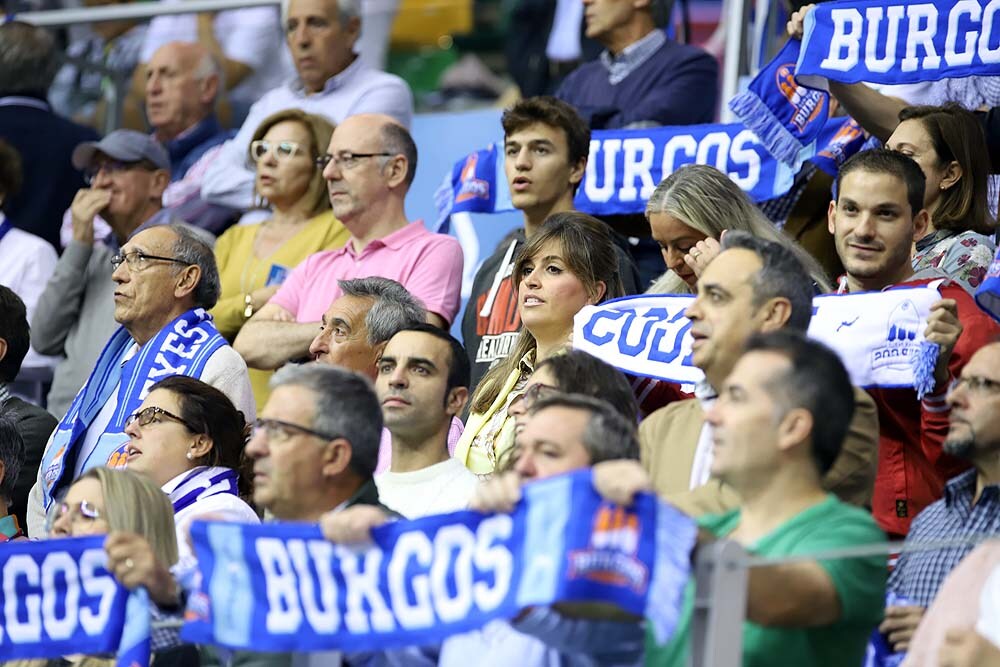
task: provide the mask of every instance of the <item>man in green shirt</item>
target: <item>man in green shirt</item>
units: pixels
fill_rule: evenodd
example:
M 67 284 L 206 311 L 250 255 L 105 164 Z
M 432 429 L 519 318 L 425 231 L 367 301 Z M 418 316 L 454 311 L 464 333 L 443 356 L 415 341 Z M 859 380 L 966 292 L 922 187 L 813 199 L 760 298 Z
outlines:
M 844 503 L 822 489 L 820 480 L 839 452 L 855 405 L 850 380 L 840 360 L 827 348 L 787 329 L 754 336 L 723 385 L 719 397 L 705 418 L 714 427 L 712 473 L 740 494 L 741 508 L 722 515 L 708 515 L 699 520 L 702 529 L 699 543 L 724 538 L 740 542 L 752 555 L 779 558 L 884 541 L 884 536 L 867 512 Z M 886 575 L 884 556 L 854 559 L 803 561 L 751 568 L 748 572 L 746 620 L 743 635 L 743 666 L 748 667 L 787 665 L 815 667 L 861 665 L 868 635 L 882 618 Z M 690 650 L 694 581 L 689 584 L 675 635 L 664 645 L 658 645 L 647 630 L 646 665 L 686 667 Z M 601 493 L 617 503 L 629 503 L 634 492 L 647 489 L 649 483 L 641 467 L 622 462 L 609 462 L 595 467 L 595 484 Z M 707 307 L 724 308 L 724 299 L 702 307 L 696 302 L 691 308 Z M 735 248 L 726 253 L 751 253 L 747 248 Z

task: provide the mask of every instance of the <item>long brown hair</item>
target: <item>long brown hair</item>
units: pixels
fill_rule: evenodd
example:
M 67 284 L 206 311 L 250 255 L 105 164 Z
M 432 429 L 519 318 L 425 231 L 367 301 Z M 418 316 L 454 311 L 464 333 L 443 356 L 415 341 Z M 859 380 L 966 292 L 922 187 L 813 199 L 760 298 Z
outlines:
M 901 110 L 898 117 L 901 122 L 908 120 L 918 120 L 928 135 L 939 160 L 939 166 L 945 167 L 952 161 L 958 162 L 963 174 L 953 186 L 941 192 L 938 205 L 932 216 L 934 228 L 952 230 L 958 232 L 971 231 L 986 235 L 993 234 L 995 224 L 990 215 L 988 198 L 990 163 L 982 127 L 973 114 L 955 103 L 948 103 L 941 106 L 910 106 Z
M 597 296 L 596 303 L 625 295 L 618 267 L 618 257 L 609 227 L 588 214 L 571 211 L 550 215 L 536 233 L 519 251 L 516 257 L 512 277 L 515 288 L 519 287 L 525 264 L 533 259 L 548 242 L 557 241 L 561 244 L 562 256 L 567 268 L 578 278 L 592 295 Z M 472 398 L 470 412 L 484 413 L 498 397 L 508 376 L 517 369 L 521 358 L 536 349 L 536 339 L 522 324 L 520 334 L 508 356 L 494 365 L 484 376 Z M 604 294 L 598 296 L 598 285 L 603 282 L 605 286 Z

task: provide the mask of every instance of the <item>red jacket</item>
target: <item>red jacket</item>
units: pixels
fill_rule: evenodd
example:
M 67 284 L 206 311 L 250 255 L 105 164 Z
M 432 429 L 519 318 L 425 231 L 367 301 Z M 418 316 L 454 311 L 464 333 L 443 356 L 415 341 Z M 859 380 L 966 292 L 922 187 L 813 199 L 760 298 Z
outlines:
M 944 482 L 970 467 L 969 463 L 943 453 L 942 445 L 948 430 L 948 413 L 944 405 L 945 387 L 936 387 L 932 395 L 925 398 L 923 412 L 914 389 L 890 389 L 876 388 L 868 390 L 877 404 L 880 431 L 879 458 L 872 503 L 873 516 L 883 530 L 891 534 L 906 535 L 913 518 L 928 505 L 942 497 Z M 953 351 L 949 365 L 951 376 L 957 378 L 965 364 L 974 353 L 1000 333 L 1000 326 L 978 307 L 973 298 L 960 286 L 949 283 L 939 287 L 942 297 L 957 301 L 959 318 L 964 329 Z M 898 287 L 925 285 L 935 279 L 922 279 L 901 283 Z

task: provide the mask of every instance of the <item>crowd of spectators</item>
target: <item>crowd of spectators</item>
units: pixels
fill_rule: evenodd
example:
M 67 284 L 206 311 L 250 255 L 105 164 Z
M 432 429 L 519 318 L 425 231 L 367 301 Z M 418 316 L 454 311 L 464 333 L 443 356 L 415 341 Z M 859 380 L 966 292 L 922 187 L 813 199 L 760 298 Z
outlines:
M 503 110 L 503 174 L 523 223 L 469 271 L 459 241 L 407 217 L 407 201 L 431 196 L 413 189 L 420 149 L 412 136 L 413 96 L 404 80 L 378 69 L 378 47 L 359 57 L 366 10 L 357 0 L 291 0 L 284 6 L 158 17 L 147 26 L 120 20 L 73 33 L 62 69 L 52 33 L 17 20 L 0 24 L 0 542 L 107 534 L 108 568 L 126 588 L 146 587 L 160 619 L 183 612 L 185 573 L 198 565 L 188 537 L 192 521 L 205 517 L 238 523 L 312 522 L 334 543 L 364 542 L 384 523 L 463 510 L 510 513 L 532 481 L 588 468 L 602 497 L 627 506 L 639 492 L 652 492 L 699 522 L 698 548 L 728 538 L 760 557 L 807 557 L 749 570 L 743 665 L 860 665 L 872 636 L 913 665 L 1000 665 L 1000 557 L 975 541 L 1000 534 L 1000 328 L 973 298 L 997 252 L 996 193 L 989 176 L 1000 170 L 1000 76 L 952 80 L 894 90 L 830 83 L 837 105 L 886 147 L 860 151 L 842 164 L 832 183 L 807 165 L 779 206 L 756 206 L 726 174 L 707 164 L 682 167 L 656 185 L 641 216 L 593 217 L 573 207 L 589 158 L 592 130 L 709 123 L 717 110 L 718 62 L 704 50 L 667 37 L 669 1 L 584 0 L 584 34 L 601 45 L 600 56 L 569 73 L 551 96 L 525 97 Z M 641 664 L 688 665 L 695 591 L 689 584 L 674 637 L 660 645 L 641 617 L 564 605 L 532 608 L 434 645 L 361 654 L 278 655 L 181 646 L 176 630 L 154 631 L 153 650 L 166 664 L 330 664 L 465 665 Z M 921 334 L 934 347 L 932 387 L 920 396 L 914 387 L 857 387 L 834 351 L 807 337 L 816 296 L 929 286 L 940 291 Z M 574 317 L 587 306 L 639 293 L 690 295 L 691 363 L 705 375 L 693 388 L 625 373 L 573 346 Z M 143 129 L 117 129 L 100 138 L 89 125 L 106 113 L 100 83 L 82 63 L 131 84 L 124 115 Z M 898 557 L 808 558 L 820 551 L 887 541 L 907 540 Z M 15 394 L 22 367 L 54 367 L 49 394 L 32 403 Z M 785 224 L 806 209 L 823 212 L 803 236 Z M 958 537 L 968 543 L 917 552 L 909 545 Z M 808 6 L 792 16 L 788 35 L 799 38 Z M 463 274 L 473 278 L 462 311 Z

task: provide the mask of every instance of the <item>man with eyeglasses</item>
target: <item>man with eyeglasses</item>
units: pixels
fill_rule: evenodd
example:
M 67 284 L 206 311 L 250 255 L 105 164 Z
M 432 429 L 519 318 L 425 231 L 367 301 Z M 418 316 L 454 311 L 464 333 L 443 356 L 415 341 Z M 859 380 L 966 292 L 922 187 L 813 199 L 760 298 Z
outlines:
M 383 115 L 354 115 L 338 125 L 331 138 L 327 153 L 321 157 L 333 212 L 352 235 L 343 249 L 315 253 L 294 269 L 272 299 L 246 322 L 233 344 L 251 368 L 274 369 L 291 360 L 305 357 L 325 310 L 343 294 L 338 280 L 379 276 L 397 281 L 425 306 L 428 322 L 445 328 L 450 325 L 459 309 L 464 254 L 458 241 L 450 236 L 428 232 L 422 221 L 408 222 L 404 200 L 416 173 L 417 149 L 408 131 L 391 118 Z
M 122 243 L 138 230 L 175 221 L 162 207 L 161 197 L 170 180 L 169 156 L 162 145 L 146 134 L 129 130 L 116 130 L 98 142 L 88 142 L 78 145 L 73 155 L 74 166 L 84 171 L 88 187 L 78 190 L 71 207 L 73 238 L 60 258 L 53 275 L 39 299 L 31 323 L 32 346 L 38 353 L 65 357 L 56 368 L 46 407 L 57 417 L 62 417 L 89 374 L 104 344 L 115 329 L 112 272 L 110 261 Z M 94 220 L 99 213 L 108 222 L 114 232 L 103 241 L 95 242 Z
M 142 403 L 150 386 L 160 379 L 178 374 L 196 378 L 222 391 L 249 419 L 255 415 L 255 405 L 246 365 L 214 327 L 207 310 L 216 304 L 221 289 L 213 251 L 188 227 L 180 225 L 157 225 L 134 234 L 110 260 L 113 284 L 113 319 L 121 326 L 110 336 L 88 378 L 48 442 L 29 501 L 28 513 L 29 535 L 40 536 L 45 508 L 49 508 L 69 482 L 93 467 L 122 465 L 129 440 L 124 430 L 126 420 Z
M 348 370 L 317 363 L 286 366 L 274 374 L 270 382 L 272 391 L 244 451 L 253 461 L 254 503 L 269 512 L 272 522 L 318 522 L 321 516 L 355 506 L 375 506 L 394 517 L 398 516 L 380 503 L 373 475 L 377 459 L 382 416 L 378 400 L 368 380 Z M 285 665 L 340 665 L 340 655 L 336 652 L 323 652 L 306 655 L 266 654 L 238 651 L 230 663 L 225 663 L 212 647 L 203 647 L 201 664 L 205 667 L 226 664 Z
M 387 114 L 405 127 L 409 127 L 413 111 L 412 93 L 406 83 L 399 77 L 371 68 L 359 58 L 355 48 L 362 29 L 360 0 L 290 0 L 283 18 L 286 39 L 297 74 L 297 78 L 267 92 L 252 106 L 236 137 L 228 142 L 206 172 L 202 185 L 202 196 L 209 202 L 242 210 L 252 209 L 254 174 L 246 164 L 245 155 L 253 134 L 264 119 L 282 109 L 295 108 L 326 117 L 337 125 L 352 115 L 366 113 Z
M 924 422 L 949 423 L 942 450 L 972 464 L 972 468 L 947 481 L 942 498 L 927 506 L 913 521 L 907 539 L 910 544 L 978 536 L 1000 536 L 1000 339 L 980 348 L 962 369 L 960 377 L 951 387 L 944 404 L 937 406 L 924 403 L 922 409 Z M 907 651 L 919 622 L 949 574 L 976 546 L 971 543 L 948 548 L 908 552 L 904 549 L 889 579 L 888 591 L 899 599 L 900 603 L 888 607 L 880 630 L 895 651 Z

